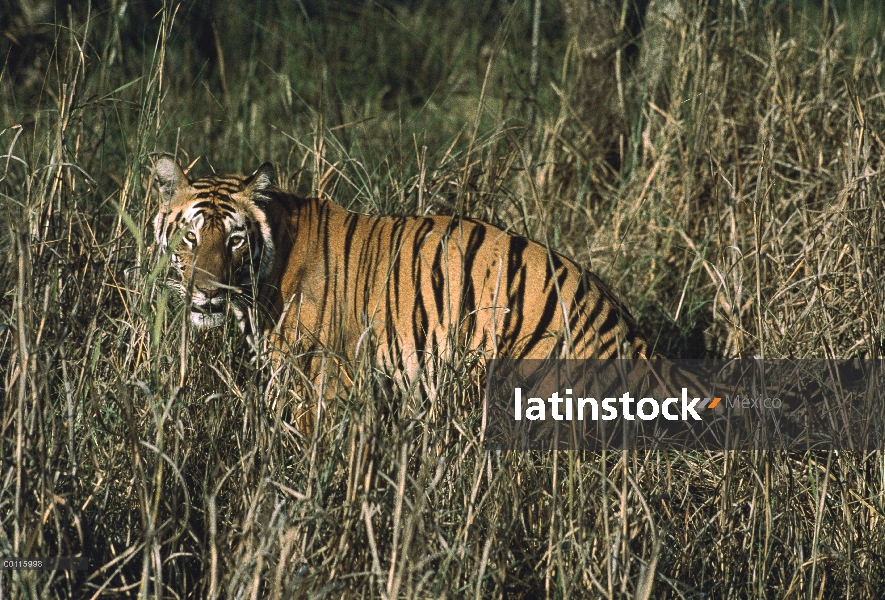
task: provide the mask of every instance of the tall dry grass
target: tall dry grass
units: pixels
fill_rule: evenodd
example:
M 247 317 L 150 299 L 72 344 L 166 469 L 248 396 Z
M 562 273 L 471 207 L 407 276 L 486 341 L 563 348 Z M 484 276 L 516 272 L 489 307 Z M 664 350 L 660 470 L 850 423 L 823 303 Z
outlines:
M 593 58 L 583 50 L 579 33 L 595 24 L 566 22 L 559 4 L 543 3 L 534 126 L 524 128 L 531 55 L 532 2 L 393 4 L 255 1 L 248 4 L 102 1 L 70 8 L 32 0 L 6 9 L 6 65 L 0 78 L 2 174 L 0 345 L 5 391 L 0 412 L 0 553 L 4 556 L 90 556 L 89 571 L 0 573 L 0 598 L 562 597 L 882 597 L 885 593 L 885 469 L 882 452 L 791 455 L 772 453 L 497 453 L 483 448 L 478 374 L 464 364 L 440 370 L 435 400 L 391 390 L 369 364 L 358 365 L 350 393 L 333 407 L 304 389 L 297 359 L 273 374 L 254 368 L 233 328 L 205 333 L 190 332 L 182 306 L 164 285 L 149 226 L 157 205 L 145 188 L 147 153 L 172 150 L 197 172 L 244 171 L 272 159 L 286 187 L 374 214 L 462 212 L 522 231 L 591 266 L 618 290 L 662 353 L 674 356 L 881 357 L 882 309 L 882 11 L 876 3 L 653 2 L 638 39 L 625 18 L 613 23 L 611 54 Z M 615 70 L 617 110 L 594 122 L 599 98 L 587 91 L 586 74 L 601 64 Z M 301 409 L 312 404 L 320 415 L 309 435 L 292 427 Z

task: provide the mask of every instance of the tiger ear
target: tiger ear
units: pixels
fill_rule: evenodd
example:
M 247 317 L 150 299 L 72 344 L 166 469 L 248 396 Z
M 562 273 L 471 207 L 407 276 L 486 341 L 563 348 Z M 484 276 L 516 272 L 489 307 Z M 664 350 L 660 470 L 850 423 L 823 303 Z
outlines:
M 167 202 L 171 201 L 177 191 L 190 185 L 190 182 L 185 174 L 171 155 L 161 155 L 154 165 L 154 179 L 157 184 L 159 190 L 163 201 Z
M 275 178 L 275 173 L 273 165 L 269 162 L 264 162 L 246 181 L 246 191 L 251 194 L 255 195 L 259 195 L 268 191 L 274 186 Z

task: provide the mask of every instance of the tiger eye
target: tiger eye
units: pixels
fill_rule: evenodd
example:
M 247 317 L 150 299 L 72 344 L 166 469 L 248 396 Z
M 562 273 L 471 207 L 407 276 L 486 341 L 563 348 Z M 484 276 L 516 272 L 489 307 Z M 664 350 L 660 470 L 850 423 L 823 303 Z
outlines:
M 192 243 L 196 243 L 197 239 L 195 234 L 192 232 L 187 232 L 186 236 L 185 234 L 185 239 L 190 242 Z

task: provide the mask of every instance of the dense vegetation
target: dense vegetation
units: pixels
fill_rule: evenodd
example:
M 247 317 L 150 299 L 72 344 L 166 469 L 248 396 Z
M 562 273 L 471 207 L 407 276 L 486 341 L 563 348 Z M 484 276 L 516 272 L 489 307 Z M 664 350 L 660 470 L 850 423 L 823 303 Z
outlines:
M 150 224 L 157 203 L 146 188 L 150 152 L 171 151 L 195 173 L 244 172 L 273 160 L 282 186 L 373 214 L 456 213 L 478 217 L 533 237 L 588 265 L 615 288 L 662 354 L 672 356 L 881 357 L 885 337 L 883 241 L 883 11 L 877 2 L 662 0 L 643 6 L 617 0 L 542 2 L 536 46 L 532 41 L 534 3 L 527 0 L 393 2 L 100 0 L 73 3 L 1 2 L 0 163 L 0 350 L 4 391 L 0 412 L 0 556 L 90 556 L 89 571 L 0 571 L 0 598 L 574 597 L 879 598 L 885 596 L 885 455 L 874 453 L 496 453 L 482 447 L 480 375 L 458 364 L 439 374 L 437 398 L 403 396 L 368 365 L 360 365 L 347 397 L 326 406 L 303 384 L 296 359 L 272 377 L 257 376 L 234 329 L 192 332 L 156 261 Z M 308 435 L 292 427 L 305 405 L 321 412 Z

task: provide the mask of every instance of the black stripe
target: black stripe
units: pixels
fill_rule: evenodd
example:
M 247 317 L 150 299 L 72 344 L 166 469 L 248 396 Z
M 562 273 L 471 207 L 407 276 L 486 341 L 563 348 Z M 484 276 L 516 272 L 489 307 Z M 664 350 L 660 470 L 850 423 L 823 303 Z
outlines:
M 524 307 L 527 281 L 526 280 L 527 269 L 524 265 L 521 270 L 513 273 L 508 282 L 507 297 L 507 303 L 510 310 L 505 313 L 501 337 L 503 347 L 513 348 L 521 335 L 524 319 Z
M 604 297 L 600 296 L 586 315 L 584 322 L 584 327 L 591 329 L 595 329 L 595 323 L 607 305 Z
M 416 295 L 414 308 L 412 317 L 413 327 L 413 338 L 415 342 L 415 348 L 419 358 L 423 358 L 426 345 L 426 341 L 428 328 L 428 316 L 424 304 L 423 297 L 419 288 Z
M 465 337 L 459 342 L 467 343 L 472 339 L 476 323 L 476 292 L 473 280 L 472 273 L 477 253 L 482 246 L 486 236 L 486 226 L 477 222 L 469 234 L 467 245 L 464 249 L 463 271 L 462 278 L 463 287 L 461 295 L 460 311 L 459 315 Z
M 345 226 L 343 256 L 341 257 L 343 268 L 343 287 L 344 293 L 348 293 L 348 284 L 350 275 L 351 253 L 356 230 L 360 221 L 360 215 L 352 213 L 348 213 L 345 218 Z
M 546 292 L 552 288 L 554 292 L 557 288 L 561 288 L 568 275 L 567 270 L 560 272 L 563 266 L 561 258 L 548 250 L 548 260 L 546 261 L 545 282 L 543 290 Z M 560 274 L 555 278 L 556 283 L 554 286 L 554 275 L 558 273 Z
M 508 256 L 508 266 L 507 275 L 508 281 L 512 280 L 516 277 L 517 273 L 524 265 L 524 252 L 527 247 L 529 242 L 526 238 L 519 236 L 512 236 L 509 241 Z
M 392 229 L 389 237 L 390 241 L 388 251 L 393 260 L 389 265 L 389 270 L 387 277 L 386 285 L 388 292 L 388 299 L 391 303 L 391 310 L 399 307 L 400 296 L 399 275 L 400 275 L 402 247 L 401 240 L 404 233 L 404 219 L 399 218 L 394 221 L 392 225 Z
M 541 317 L 535 325 L 529 340 L 525 348 L 525 353 L 530 353 L 533 348 L 545 337 L 554 318 L 558 307 L 558 300 L 555 288 L 547 294 L 547 299 Z
M 425 238 L 433 230 L 433 220 L 428 218 L 423 218 L 419 223 L 412 235 L 412 254 L 412 267 L 411 272 L 412 280 L 419 284 L 421 281 L 417 274 L 418 264 L 420 261 L 420 254 Z
M 431 286 L 433 293 L 438 322 L 442 323 L 444 318 L 446 281 L 442 266 L 442 256 L 444 248 L 443 240 L 439 239 L 431 270 Z
M 501 332 L 502 343 L 504 347 L 512 348 L 520 336 L 524 320 L 523 310 L 526 291 L 526 277 L 527 271 L 524 259 L 524 253 L 529 243 L 526 238 L 519 236 L 510 236 L 507 255 L 508 259 L 505 284 L 507 302 L 510 310 L 505 314 Z
M 363 307 L 367 312 L 370 307 L 371 295 L 371 291 L 376 285 L 382 283 L 376 280 L 380 277 L 386 276 L 386 273 L 380 273 L 381 269 L 376 268 L 378 263 L 376 256 L 380 250 L 378 244 L 374 242 L 380 238 L 376 232 L 383 222 L 379 219 L 372 219 L 366 242 L 362 245 L 358 265 L 358 274 L 364 274 L 363 278 Z M 372 318 L 367 313 L 366 318 Z
M 604 335 L 613 331 L 621 322 L 620 313 L 615 307 L 609 305 L 609 309 L 604 321 L 596 328 L 600 336 Z
M 611 339 L 600 343 L 595 352 L 593 353 L 595 358 L 608 358 L 616 355 L 616 348 L 614 352 L 612 350 L 612 346 L 614 346 L 617 340 L 615 339 Z
M 586 301 L 590 284 L 588 279 L 583 272 L 579 272 L 578 279 L 575 291 L 570 303 L 570 309 L 568 326 L 573 336 L 573 343 L 577 339 L 576 332 L 580 335 L 584 332 L 584 328 L 579 328 L 579 322 L 585 314 L 586 306 Z
M 203 201 L 194 204 L 189 207 L 189 211 L 194 209 L 201 213 L 206 213 L 211 217 L 225 216 L 230 217 L 234 217 L 239 211 L 233 206 L 225 204 L 220 204 L 209 201 Z
M 328 241 L 329 237 L 329 225 L 327 212 L 321 206 L 317 218 L 317 230 L 316 234 L 319 239 L 320 246 L 323 250 L 324 273 L 323 290 L 322 296 L 319 301 L 320 305 L 319 315 L 321 320 L 325 321 L 325 313 L 328 300 L 332 299 L 333 304 L 332 309 L 333 315 L 335 311 L 335 299 L 331 297 L 334 290 L 331 274 L 332 268 L 331 263 L 333 259 L 329 251 Z M 334 334 L 335 323 L 322 323 L 329 326 L 332 334 Z

